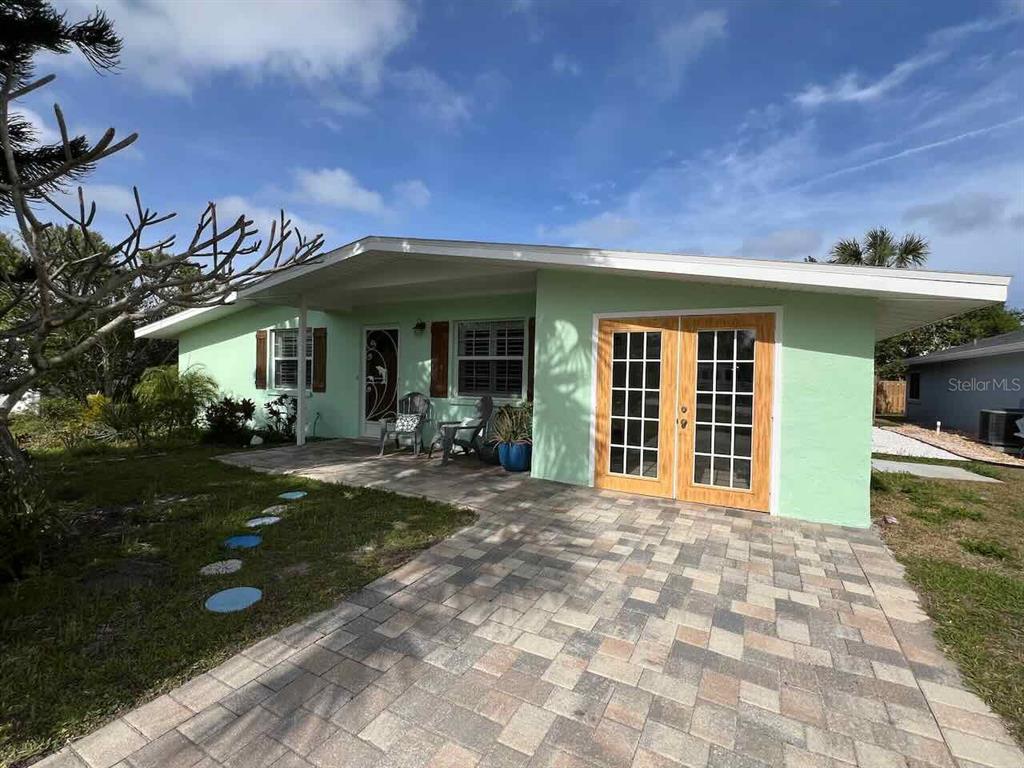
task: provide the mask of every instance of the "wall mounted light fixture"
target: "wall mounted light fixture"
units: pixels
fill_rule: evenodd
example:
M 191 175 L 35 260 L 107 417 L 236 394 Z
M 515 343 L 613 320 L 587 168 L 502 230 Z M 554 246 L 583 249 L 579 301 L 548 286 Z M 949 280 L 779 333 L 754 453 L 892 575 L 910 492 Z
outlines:
M 419 318 L 413 327 L 413 331 L 418 335 L 422 334 L 426 328 L 426 322 Z

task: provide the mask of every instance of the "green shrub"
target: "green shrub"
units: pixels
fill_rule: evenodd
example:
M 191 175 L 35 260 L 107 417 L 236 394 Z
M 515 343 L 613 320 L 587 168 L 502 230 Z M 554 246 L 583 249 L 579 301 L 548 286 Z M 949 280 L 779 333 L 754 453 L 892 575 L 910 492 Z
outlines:
M 969 553 L 978 555 L 984 557 L 1003 561 L 1013 559 L 1013 552 L 1008 548 L 1002 544 L 994 540 L 988 539 L 982 539 L 964 538 L 959 541 L 961 547 Z
M 286 440 L 294 438 L 297 418 L 297 403 L 296 398 L 283 394 L 266 403 L 264 407 L 267 414 L 266 420 L 267 428 L 265 434 L 271 441 Z
M 90 439 L 90 426 L 84 417 L 82 403 L 71 398 L 48 398 L 40 402 L 39 414 L 20 414 L 12 418 L 11 431 L 20 445 L 27 448 L 42 450 L 72 449 L 80 446 Z
M 162 421 L 162 418 L 157 410 L 137 400 L 115 401 L 106 399 L 99 409 L 99 420 L 102 430 L 97 430 L 94 434 L 105 440 L 119 439 L 132 440 L 139 445 L 147 443 Z
M 56 544 L 65 531 L 63 523 L 55 508 L 48 500 L 42 484 L 32 470 L 16 466 L 8 457 L 0 457 L 0 554 L 0 579 L 7 580 L 20 578 L 28 567 L 34 564 L 41 567 L 46 549 Z
M 250 399 L 235 400 L 229 397 L 225 397 L 207 406 L 204 413 L 206 424 L 205 438 L 211 442 L 236 445 L 246 443 L 253 433 L 248 424 L 255 414 L 256 404 Z
M 135 397 L 140 404 L 151 411 L 168 432 L 192 429 L 204 407 L 216 399 L 218 390 L 215 380 L 194 366 L 181 371 L 176 364 L 146 369 L 134 390 Z

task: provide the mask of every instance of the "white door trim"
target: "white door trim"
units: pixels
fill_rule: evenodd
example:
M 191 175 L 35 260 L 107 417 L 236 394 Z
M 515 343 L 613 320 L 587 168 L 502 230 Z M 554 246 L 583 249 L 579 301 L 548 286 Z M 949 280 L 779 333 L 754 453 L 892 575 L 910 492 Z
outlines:
M 396 334 L 396 397 L 399 398 L 403 395 L 398 391 L 398 378 L 401 367 L 401 326 L 399 322 L 363 325 L 360 334 L 360 368 L 358 393 L 359 403 L 359 432 L 363 437 L 379 437 L 379 426 L 371 428 L 371 423 L 366 420 L 365 386 L 366 382 L 366 332 L 377 330 L 394 330 Z
M 588 473 L 589 485 L 593 488 L 596 468 L 595 463 L 597 379 L 599 321 L 603 319 L 642 317 L 696 316 L 705 315 L 762 313 L 775 315 L 775 336 L 772 373 L 773 379 L 771 470 L 768 515 L 779 515 L 779 493 L 781 481 L 781 417 L 783 341 L 783 306 L 763 306 L 728 308 L 670 309 L 594 313 L 592 317 L 591 398 L 589 421 Z

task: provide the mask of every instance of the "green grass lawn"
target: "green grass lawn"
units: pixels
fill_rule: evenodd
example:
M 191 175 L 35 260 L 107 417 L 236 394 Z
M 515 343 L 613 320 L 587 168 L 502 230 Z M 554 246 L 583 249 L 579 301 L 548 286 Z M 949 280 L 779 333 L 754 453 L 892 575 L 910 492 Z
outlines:
M 191 446 L 153 455 L 154 449 L 108 451 L 91 457 L 54 453 L 36 459 L 50 493 L 75 520 L 71 538 L 42 571 L 0 587 L 0 766 L 14 765 L 86 733 L 118 714 L 217 664 L 247 644 L 268 635 L 309 614 L 331 606 L 343 596 L 393 569 L 424 547 L 473 521 L 473 514 L 447 505 L 376 491 L 258 473 L 213 461 L 217 449 Z M 289 503 L 282 522 L 264 530 L 263 546 L 243 554 L 225 552 L 220 543 L 231 534 L 245 532 L 244 521 L 278 501 L 277 494 L 294 488 L 309 492 L 305 499 Z M 240 614 L 216 615 L 204 611 L 203 603 L 214 591 L 235 586 L 254 586 L 263 590 L 262 602 Z M 240 573 L 203 578 L 196 573 L 202 565 L 232 556 L 245 560 Z
M 948 654 L 956 660 L 970 685 L 1005 719 L 1019 742 L 1024 746 L 1024 469 L 997 467 L 980 463 L 909 459 L 901 456 L 892 459 L 956 465 L 1004 481 L 1000 484 L 932 480 L 897 474 L 872 473 L 872 513 L 876 520 L 887 514 L 899 519 L 899 526 L 883 526 L 883 537 L 907 569 L 907 576 L 921 594 L 924 606 L 937 625 L 937 633 Z

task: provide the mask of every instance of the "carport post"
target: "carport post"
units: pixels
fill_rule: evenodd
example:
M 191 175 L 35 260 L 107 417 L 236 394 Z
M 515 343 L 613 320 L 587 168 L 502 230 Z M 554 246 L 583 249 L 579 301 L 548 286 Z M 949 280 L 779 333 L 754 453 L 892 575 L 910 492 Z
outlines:
M 305 295 L 300 295 L 299 310 L 297 377 L 297 399 L 295 437 L 297 446 L 305 445 L 306 429 L 306 406 L 307 392 L 306 362 L 307 358 L 306 345 L 308 330 L 308 310 Z

